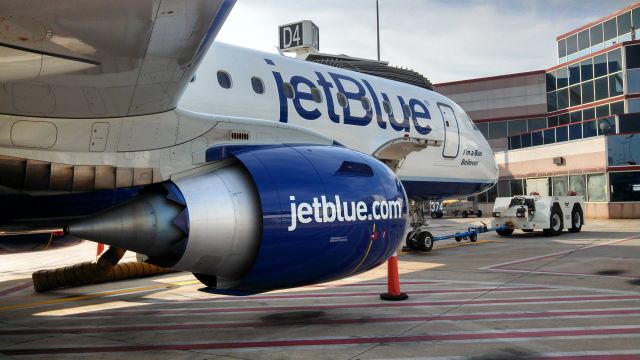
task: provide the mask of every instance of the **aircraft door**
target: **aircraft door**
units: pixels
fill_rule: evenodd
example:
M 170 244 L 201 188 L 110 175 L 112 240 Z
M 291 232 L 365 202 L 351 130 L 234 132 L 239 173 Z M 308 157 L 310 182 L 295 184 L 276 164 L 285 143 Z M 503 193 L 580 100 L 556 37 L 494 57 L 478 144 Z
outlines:
M 458 122 L 453 109 L 449 105 L 438 103 L 439 109 L 442 115 L 444 128 L 445 138 L 443 150 L 443 156 L 449 158 L 454 158 L 458 156 L 460 138 Z

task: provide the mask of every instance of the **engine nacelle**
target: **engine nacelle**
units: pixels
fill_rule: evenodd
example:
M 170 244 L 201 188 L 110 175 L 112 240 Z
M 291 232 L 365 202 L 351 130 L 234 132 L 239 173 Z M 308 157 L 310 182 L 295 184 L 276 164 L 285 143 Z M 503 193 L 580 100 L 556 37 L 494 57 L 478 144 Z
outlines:
M 282 145 L 281 146 L 227 147 L 209 149 L 208 159 L 230 159 L 229 165 L 207 173 L 178 179 L 167 186 L 172 204 L 166 212 L 157 205 L 158 200 L 150 198 L 147 205 L 136 204 L 137 209 L 147 209 L 148 215 L 127 215 L 128 218 L 173 218 L 173 226 L 181 229 L 180 236 L 164 234 L 137 236 L 137 238 L 155 238 L 150 261 L 193 272 L 206 284 L 215 288 L 244 292 L 256 292 L 325 282 L 357 274 L 377 266 L 387 260 L 396 250 L 403 239 L 407 216 L 406 196 L 401 183 L 388 167 L 372 157 L 346 148 L 330 146 Z M 150 245 L 134 247 L 121 242 L 115 245 L 133 249 L 150 248 Z M 161 224 L 146 221 L 151 229 L 161 228 Z M 113 234 L 111 242 L 126 237 Z M 70 232 L 84 227 L 70 225 Z M 89 233 L 76 235 L 92 239 Z M 113 225 L 118 230 L 129 225 Z M 175 207 L 180 204 L 182 211 Z

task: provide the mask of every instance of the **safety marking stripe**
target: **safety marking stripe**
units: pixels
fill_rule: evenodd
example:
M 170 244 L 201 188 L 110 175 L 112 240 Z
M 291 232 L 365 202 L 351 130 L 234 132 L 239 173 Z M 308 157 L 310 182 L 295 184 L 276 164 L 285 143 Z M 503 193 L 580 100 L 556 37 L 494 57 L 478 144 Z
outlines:
M 429 321 L 434 322 L 504 320 L 538 319 L 559 318 L 565 319 L 589 317 L 598 317 L 602 318 L 640 315 L 640 309 L 628 309 L 588 310 L 528 312 L 480 313 L 445 315 L 438 315 L 395 317 L 338 319 L 326 320 L 319 319 L 305 321 L 305 326 L 384 323 L 421 322 Z M 210 322 L 179 324 L 120 326 L 82 327 L 23 329 L 0 329 L 0 336 L 44 334 L 55 334 L 59 333 L 72 334 L 112 333 L 123 332 L 166 331 L 239 328 L 250 327 L 274 327 L 283 325 L 260 321 L 237 321 L 233 322 Z
M 79 347 L 28 348 L 20 349 L 0 349 L 0 353 L 10 356 L 29 355 L 87 353 L 104 353 L 154 351 L 183 351 L 229 349 L 320 346 L 350 345 L 380 343 L 406 343 L 411 342 L 474 341 L 491 340 L 495 341 L 508 340 L 525 340 L 535 338 L 541 339 L 548 338 L 571 338 L 582 339 L 586 337 L 596 338 L 601 337 L 607 338 L 634 335 L 640 335 L 640 327 L 592 327 L 586 328 L 532 329 L 511 329 L 504 331 L 454 333 L 437 335 L 389 336 L 316 339 L 292 339 L 260 341 L 215 342 L 207 343 L 148 345 L 131 345 Z
M 480 269 L 484 270 L 488 270 L 499 269 L 506 266 L 528 262 L 536 260 L 548 258 L 566 254 L 572 252 L 585 250 L 597 247 L 604 246 L 635 239 L 640 238 L 640 236 L 636 235 L 628 238 L 613 240 L 602 243 L 590 245 L 585 247 L 577 248 L 569 250 L 561 251 L 549 254 L 533 257 L 513 261 L 492 265 Z
M 259 307 L 236 307 L 214 308 L 201 308 L 195 309 L 191 308 L 173 309 L 143 310 L 110 311 L 72 315 L 67 317 L 94 317 L 127 316 L 170 315 L 185 315 L 207 313 L 228 313 L 282 311 L 337 309 L 366 308 L 375 308 L 384 307 L 388 308 L 401 307 L 439 306 L 460 305 L 472 306 L 487 305 L 515 304 L 530 303 L 571 302 L 586 301 L 584 302 L 600 301 L 633 301 L 640 300 L 640 295 L 612 295 L 608 296 L 596 295 L 586 295 L 584 296 L 550 297 L 535 297 L 506 299 L 462 300 L 453 300 L 418 302 L 365 303 L 349 304 L 315 305 L 281 306 Z
M 91 294 L 74 296 L 57 299 L 46 300 L 27 304 L 23 304 L 7 306 L 1 306 L 0 311 L 6 311 L 50 305 L 74 301 L 85 300 L 116 295 L 127 294 L 131 293 L 151 291 L 159 289 L 166 289 L 178 287 L 179 285 L 174 284 L 164 284 L 160 285 L 153 285 L 142 287 L 110 291 Z
M 5 296 L 19 291 L 33 286 L 32 282 L 27 282 L 8 288 L 1 290 L 0 291 L 0 296 Z
M 593 274 L 586 273 L 564 272 L 547 271 L 537 270 L 533 270 L 507 269 L 500 268 L 498 269 L 490 269 L 491 271 L 500 272 L 520 273 L 535 274 L 550 275 L 573 276 L 598 277 L 609 277 L 627 279 L 635 280 L 640 278 L 637 276 L 613 275 Z

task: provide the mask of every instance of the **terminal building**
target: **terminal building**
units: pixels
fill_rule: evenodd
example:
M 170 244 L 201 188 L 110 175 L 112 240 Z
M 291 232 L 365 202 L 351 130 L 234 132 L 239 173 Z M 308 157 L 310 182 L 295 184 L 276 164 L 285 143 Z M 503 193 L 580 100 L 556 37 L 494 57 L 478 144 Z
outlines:
M 628 7 L 557 37 L 558 64 L 547 69 L 528 72 L 436 84 L 434 90 L 451 98 L 466 110 L 493 147 L 500 170 L 500 177 L 497 186 L 476 198 L 480 209 L 490 213 L 495 197 L 521 195 L 536 192 L 542 195 L 564 195 L 571 191 L 586 197 L 586 218 L 640 218 L 640 39 L 640 10 L 640 1 Z

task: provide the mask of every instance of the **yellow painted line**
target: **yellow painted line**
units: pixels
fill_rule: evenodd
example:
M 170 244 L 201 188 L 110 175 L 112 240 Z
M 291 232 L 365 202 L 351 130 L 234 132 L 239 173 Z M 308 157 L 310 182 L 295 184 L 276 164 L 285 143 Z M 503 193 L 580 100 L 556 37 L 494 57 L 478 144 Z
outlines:
M 133 288 L 109 291 L 85 295 L 81 295 L 56 299 L 41 301 L 32 303 L 0 307 L 0 311 L 6 311 L 29 308 L 48 305 L 98 298 L 116 295 L 161 289 L 169 289 L 184 285 L 188 285 L 199 282 L 196 279 L 191 281 L 186 281 L 178 283 L 155 285 Z

